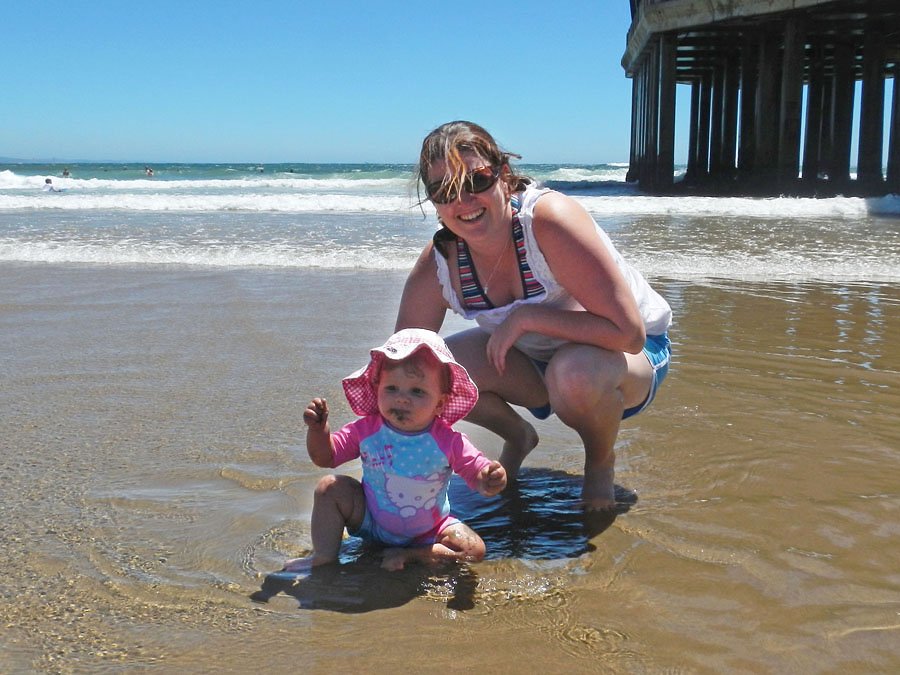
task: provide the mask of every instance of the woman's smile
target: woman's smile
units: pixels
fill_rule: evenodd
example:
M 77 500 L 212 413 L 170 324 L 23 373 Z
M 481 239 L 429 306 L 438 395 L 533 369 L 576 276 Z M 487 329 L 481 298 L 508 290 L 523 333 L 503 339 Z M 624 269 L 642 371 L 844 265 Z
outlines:
M 472 222 L 476 220 L 482 216 L 486 211 L 485 207 L 480 207 L 474 212 L 467 214 L 461 214 L 456 217 L 465 222 Z

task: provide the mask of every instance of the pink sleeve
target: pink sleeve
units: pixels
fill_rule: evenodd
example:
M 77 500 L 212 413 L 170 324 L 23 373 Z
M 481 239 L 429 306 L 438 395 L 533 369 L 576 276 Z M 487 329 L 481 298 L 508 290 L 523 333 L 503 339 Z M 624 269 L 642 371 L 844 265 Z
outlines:
M 334 453 L 332 459 L 332 468 L 339 466 L 360 456 L 360 441 L 368 435 L 365 428 L 365 423 L 368 418 L 360 418 L 343 426 L 342 428 L 332 434 L 332 438 L 334 449 Z
M 474 446 L 465 434 L 455 431 L 446 425 L 440 430 L 435 429 L 435 436 L 440 446 L 448 458 L 451 467 L 455 473 L 462 477 L 471 489 L 478 490 L 477 478 L 480 471 L 492 462 L 479 450 Z

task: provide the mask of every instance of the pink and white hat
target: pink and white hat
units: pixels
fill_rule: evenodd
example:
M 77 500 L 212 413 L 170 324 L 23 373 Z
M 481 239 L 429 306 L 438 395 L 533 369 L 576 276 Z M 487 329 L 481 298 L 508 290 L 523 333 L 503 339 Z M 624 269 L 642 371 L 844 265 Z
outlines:
M 422 349 L 428 349 L 438 361 L 449 366 L 451 377 L 451 389 L 440 415 L 449 426 L 465 417 L 478 401 L 478 389 L 463 366 L 457 363 L 443 339 L 433 331 L 419 328 L 408 328 L 400 331 L 391 336 L 384 345 L 370 350 L 371 359 L 368 365 L 345 378 L 342 382 L 345 393 L 352 409 L 356 414 L 364 416 L 377 413 L 377 378 L 384 360 L 400 361 Z

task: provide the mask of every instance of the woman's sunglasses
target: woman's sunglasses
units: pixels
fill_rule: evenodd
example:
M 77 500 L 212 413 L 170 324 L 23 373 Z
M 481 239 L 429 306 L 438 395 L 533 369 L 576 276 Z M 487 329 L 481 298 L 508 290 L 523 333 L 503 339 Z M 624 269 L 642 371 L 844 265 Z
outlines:
M 492 188 L 496 183 L 501 173 L 501 167 L 486 166 L 469 171 L 462 182 L 462 189 L 469 194 L 475 194 L 484 192 Z M 459 189 L 452 189 L 443 179 L 427 184 L 425 188 L 429 199 L 436 204 L 446 204 L 457 199 L 459 195 Z

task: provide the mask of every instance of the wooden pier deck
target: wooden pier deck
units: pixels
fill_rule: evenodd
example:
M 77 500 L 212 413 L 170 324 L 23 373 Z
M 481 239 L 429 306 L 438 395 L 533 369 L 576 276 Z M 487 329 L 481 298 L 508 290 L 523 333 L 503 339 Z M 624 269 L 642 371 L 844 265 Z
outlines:
M 686 174 L 677 188 L 724 194 L 883 194 L 900 191 L 900 85 L 887 104 L 886 81 L 900 76 L 900 0 L 631 0 L 632 20 L 622 65 L 632 82 L 632 121 L 629 181 L 638 181 L 641 188 L 654 193 L 674 190 L 676 91 L 691 92 Z M 852 174 L 854 111 L 858 110 L 855 178 Z

